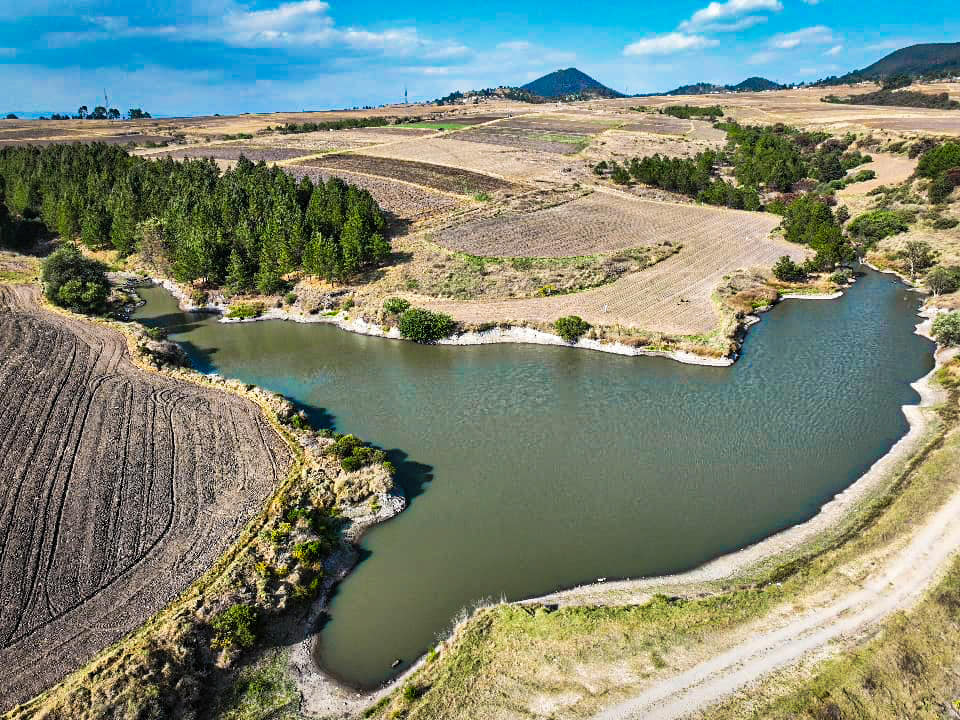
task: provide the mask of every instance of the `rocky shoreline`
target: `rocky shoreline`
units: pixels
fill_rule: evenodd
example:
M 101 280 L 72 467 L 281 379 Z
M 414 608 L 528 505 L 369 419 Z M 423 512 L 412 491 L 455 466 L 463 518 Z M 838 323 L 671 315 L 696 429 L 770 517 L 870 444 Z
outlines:
M 691 365 L 714 367 L 728 367 L 733 365 L 739 357 L 738 353 L 716 357 L 683 350 L 658 350 L 636 347 L 619 342 L 610 342 L 587 338 L 582 338 L 575 343 L 569 343 L 558 335 L 534 328 L 515 325 L 499 325 L 483 331 L 468 331 L 437 341 L 437 345 L 468 346 L 495 344 L 527 344 L 560 346 L 634 357 L 660 357 Z M 309 314 L 278 307 L 265 309 L 258 317 L 240 319 L 225 317 L 229 308 L 225 303 L 211 302 L 201 305 L 196 305 L 178 284 L 167 278 L 149 278 L 153 284 L 163 287 L 175 297 L 182 311 L 218 314 L 220 323 L 246 323 L 270 320 L 278 320 L 309 324 L 329 324 L 352 333 L 394 340 L 405 340 L 397 327 L 386 328 L 358 317 L 351 318 L 348 311 L 340 311 L 332 315 Z M 813 294 L 791 293 L 782 295 L 774 305 L 785 300 L 831 300 L 841 298 L 844 292 L 839 291 L 831 294 Z M 737 329 L 738 346 L 748 329 L 760 320 L 755 313 L 744 317 Z M 772 305 L 757 313 L 772 309 Z

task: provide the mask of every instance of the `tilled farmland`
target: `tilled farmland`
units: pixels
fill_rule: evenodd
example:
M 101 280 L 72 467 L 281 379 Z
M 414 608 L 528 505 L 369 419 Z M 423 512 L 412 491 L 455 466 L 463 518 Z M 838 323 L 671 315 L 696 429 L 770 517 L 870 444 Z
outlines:
M 734 238 L 738 236 L 766 235 L 780 219 L 766 214 L 730 211 L 704 206 L 682 205 L 641 200 L 626 200 L 619 194 L 610 194 L 600 191 L 534 212 L 505 212 L 456 225 L 436 234 L 433 240 L 443 247 L 483 256 L 512 257 L 564 257 L 603 254 L 662 243 L 680 245 L 717 238 Z
M 802 261 L 808 251 L 803 247 L 768 236 L 780 219 L 774 215 L 713 209 L 725 220 L 708 232 L 685 232 L 681 252 L 649 268 L 631 273 L 608 285 L 578 293 L 544 298 L 482 302 L 459 302 L 424 299 L 417 301 L 425 307 L 446 312 L 464 322 L 478 324 L 494 319 L 520 324 L 530 322 L 548 324 L 565 315 L 578 314 L 593 325 L 618 326 L 676 335 L 690 335 L 709 332 L 716 327 L 719 318 L 711 296 L 724 276 L 740 268 L 769 267 L 783 254 Z M 684 215 L 700 208 L 630 200 L 635 203 L 676 209 Z
M 139 369 L 129 358 L 125 337 L 108 328 L 40 310 L 37 289 L 24 286 L 0 286 L 0 534 L 0 707 L 7 708 L 46 688 L 145 621 L 177 596 L 221 555 L 285 474 L 292 457 L 256 405 L 240 398 Z
M 374 177 L 343 170 L 335 170 L 304 165 L 294 165 L 283 168 L 297 178 L 308 176 L 315 182 L 320 180 L 327 181 L 332 177 L 338 177 L 347 183 L 367 190 L 376 201 L 381 208 L 397 219 L 409 221 L 419 221 L 455 209 L 462 203 L 455 197 L 425 188 L 385 178 Z
M 413 161 L 408 161 L 354 154 L 328 155 L 329 156 L 305 162 L 305 165 L 317 167 L 332 171 L 349 171 L 409 182 L 440 191 L 468 195 L 472 195 L 479 192 L 491 192 L 512 188 L 511 183 L 486 175 L 456 168 Z
M 308 153 L 302 149 L 282 147 L 266 147 L 244 144 L 223 144 L 181 148 L 159 152 L 151 157 L 161 157 L 168 156 L 175 159 L 198 158 L 207 158 L 223 160 L 236 161 L 242 156 L 253 162 L 264 161 L 267 165 L 302 156 Z

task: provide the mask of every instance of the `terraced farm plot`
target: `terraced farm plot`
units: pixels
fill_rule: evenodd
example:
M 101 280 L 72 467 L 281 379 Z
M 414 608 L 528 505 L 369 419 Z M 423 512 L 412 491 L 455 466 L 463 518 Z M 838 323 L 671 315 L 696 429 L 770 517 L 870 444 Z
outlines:
M 214 562 L 283 478 L 291 459 L 288 449 L 254 404 L 237 397 L 141 370 L 130 361 L 125 338 L 112 329 L 40 310 L 34 287 L 0 285 L 0 629 L 0 709 L 5 709 L 43 690 L 136 627 L 176 597 Z
M 333 171 L 348 171 L 408 182 L 441 191 L 467 195 L 473 195 L 479 192 L 492 192 L 512 188 L 511 184 L 503 180 L 486 175 L 456 168 L 419 162 L 381 158 L 356 154 L 331 155 L 303 163 L 307 165 Z
M 717 219 L 712 222 L 703 217 L 692 221 L 700 229 L 674 233 L 673 237 L 684 245 L 680 252 L 648 269 L 629 274 L 604 287 L 573 294 L 544 298 L 487 302 L 456 302 L 425 298 L 415 300 L 422 306 L 448 313 L 457 319 L 469 323 L 501 321 L 519 324 L 530 322 L 548 324 L 565 315 L 578 315 L 594 325 L 626 327 L 675 335 L 704 334 L 713 330 L 719 320 L 711 296 L 725 276 L 738 269 L 757 267 L 768 269 L 782 254 L 801 260 L 808 254 L 805 248 L 769 236 L 769 232 L 779 224 L 780 217 L 766 214 L 663 204 L 623 197 L 620 201 L 645 207 L 638 212 L 663 223 L 668 216 L 682 222 L 682 216 L 688 213 L 696 219 L 700 212 L 716 213 Z M 539 245 L 539 249 L 527 248 L 528 253 L 549 252 L 555 248 L 547 237 Z M 576 251 L 572 232 L 565 252 Z M 612 238 L 607 241 L 611 247 L 616 246 L 618 239 Z M 598 245 L 597 239 L 590 239 L 590 248 Z M 581 251 L 589 246 L 583 242 Z
M 749 235 L 766 235 L 779 221 L 766 214 L 728 211 L 703 206 L 670 204 L 640 200 L 626 200 L 621 196 L 600 191 L 564 203 L 532 212 L 504 213 L 467 222 L 437 233 L 432 240 L 441 246 L 479 256 L 512 257 L 566 257 L 613 253 L 628 249 L 661 244 L 684 245 L 696 238 L 731 237 L 738 233 Z
M 665 115 L 661 116 L 657 115 L 655 116 L 641 116 L 637 119 L 623 125 L 620 129 L 628 131 L 670 135 L 683 135 L 687 133 L 691 130 L 691 122 Z
M 541 152 L 467 141 L 463 139 L 464 133 L 454 133 L 447 137 L 432 137 L 391 144 L 357 151 L 357 154 L 422 162 L 459 168 L 512 181 L 539 179 L 562 180 L 561 171 L 567 159 L 555 153 Z
M 345 182 L 368 190 L 383 210 L 398 219 L 415 222 L 455 209 L 461 205 L 457 198 L 438 192 L 385 178 L 374 177 L 342 170 L 331 170 L 302 165 L 294 165 L 283 168 L 288 172 L 298 178 L 308 176 L 315 182 L 322 180 L 326 181 L 335 176 L 340 178 Z
M 163 151 L 152 155 L 152 157 L 162 157 L 167 156 L 175 159 L 198 158 L 208 158 L 235 162 L 242 156 L 255 163 L 263 160 L 267 165 L 302 156 L 309 153 L 301 149 L 284 147 L 266 147 L 251 145 L 232 143 L 230 144 L 197 146 Z
M 525 150 L 571 155 L 580 151 L 586 147 L 592 136 L 580 133 L 562 133 L 533 129 L 509 127 L 502 127 L 497 124 L 470 129 L 456 134 L 455 139 L 503 146 Z

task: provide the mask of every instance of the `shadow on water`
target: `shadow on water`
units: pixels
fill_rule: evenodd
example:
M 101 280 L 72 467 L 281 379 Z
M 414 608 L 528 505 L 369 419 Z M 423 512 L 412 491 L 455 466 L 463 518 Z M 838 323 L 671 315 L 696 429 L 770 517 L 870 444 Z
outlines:
M 415 498 L 423 494 L 426 485 L 432 482 L 434 478 L 432 466 L 411 460 L 406 452 L 398 449 L 386 450 L 389 461 L 397 468 L 395 479 L 403 490 L 408 502 L 412 503 Z

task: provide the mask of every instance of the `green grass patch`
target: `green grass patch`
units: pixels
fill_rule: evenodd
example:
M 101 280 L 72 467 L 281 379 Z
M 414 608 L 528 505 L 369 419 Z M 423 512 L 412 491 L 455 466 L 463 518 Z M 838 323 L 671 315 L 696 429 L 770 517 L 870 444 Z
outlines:
M 586 148 L 590 142 L 590 138 L 579 135 L 572 135 L 557 133 L 544 133 L 542 134 L 531 135 L 531 139 L 546 142 L 561 143 L 575 146 L 580 150 Z
M 296 684 L 287 677 L 287 655 L 281 651 L 275 651 L 262 658 L 258 663 L 238 672 L 234 683 L 225 694 L 222 706 L 212 716 L 218 720 L 262 720 L 267 717 L 276 720 L 293 720 L 300 717 L 297 708 L 300 698 Z
M 421 121 L 419 122 L 403 124 L 397 126 L 404 128 L 417 128 L 441 130 L 443 131 L 464 129 L 472 125 L 468 123 L 446 122 L 437 122 Z
M 36 271 L 22 271 L 0 270 L 0 282 L 18 283 L 31 283 L 36 276 Z

